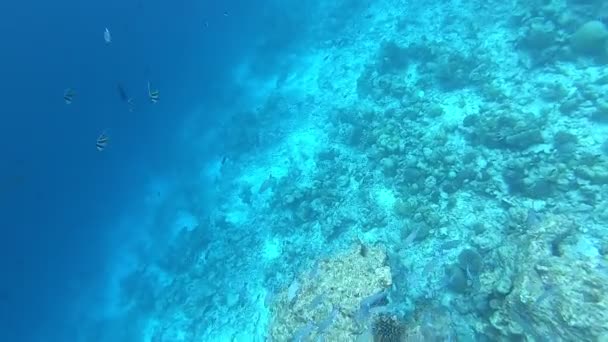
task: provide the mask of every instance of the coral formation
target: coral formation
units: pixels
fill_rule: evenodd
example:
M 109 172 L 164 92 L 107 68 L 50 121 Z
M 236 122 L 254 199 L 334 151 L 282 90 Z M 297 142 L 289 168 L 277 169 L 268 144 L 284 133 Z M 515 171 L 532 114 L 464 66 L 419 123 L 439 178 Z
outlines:
M 600 341 L 608 339 L 606 322 L 608 191 L 608 88 L 606 15 L 608 8 L 605 1 L 489 1 L 435 3 L 409 2 L 398 9 L 384 1 L 372 2 L 364 9 L 328 2 L 328 23 L 319 23 L 316 30 L 339 26 L 342 31 L 335 35 L 320 34 L 304 45 L 302 63 L 283 71 L 261 104 L 235 113 L 244 126 L 226 128 L 225 146 L 234 163 L 227 162 L 215 186 L 221 194 L 212 213 L 201 215 L 196 204 L 187 209 L 202 219 L 197 229 L 181 231 L 162 255 L 125 284 L 137 308 L 155 311 L 155 319 L 164 323 L 154 330 L 158 341 L 197 340 L 294 340 L 360 341 L 364 339 L 422 341 Z M 239 327 L 224 335 L 229 326 Z
M 361 245 L 351 248 L 345 252 L 323 261 L 318 266 L 317 274 L 304 273 L 298 277 L 301 284 L 301 290 L 294 300 L 290 301 L 289 290 L 279 293 L 276 300 L 271 308 L 273 315 L 269 336 L 274 340 L 280 341 L 295 340 L 299 335 L 301 340 L 312 340 L 322 336 L 327 340 L 334 341 L 342 341 L 353 340 L 371 324 L 371 312 L 364 315 L 358 314 L 365 299 L 390 287 L 392 283 L 390 268 L 386 265 L 386 253 L 379 247 L 369 247 Z M 375 299 L 368 305 L 375 307 Z M 367 311 L 373 311 L 370 306 Z
M 505 337 L 524 336 L 537 340 L 544 338 L 584 341 L 600 341 L 608 338 L 608 275 L 602 271 L 603 262 L 596 251 L 578 249 L 591 247 L 581 245 L 584 238 L 579 232 L 583 227 L 560 216 L 550 216 L 532 228 L 525 234 L 527 241 L 522 241 L 522 248 L 516 255 L 517 272 L 514 274 L 512 287 L 501 286 L 500 294 L 505 297 L 491 318 L 492 325 Z M 591 254 L 582 258 L 580 253 Z
M 606 54 L 608 38 L 608 30 L 602 22 L 595 20 L 585 23 L 574 32 L 570 40 L 573 49 L 579 53 L 591 55 L 597 55 Z

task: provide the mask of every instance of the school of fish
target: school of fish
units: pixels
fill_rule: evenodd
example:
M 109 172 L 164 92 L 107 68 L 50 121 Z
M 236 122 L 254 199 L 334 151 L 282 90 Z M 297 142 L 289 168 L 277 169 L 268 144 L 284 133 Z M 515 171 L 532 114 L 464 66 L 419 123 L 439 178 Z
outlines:
M 135 108 L 134 105 L 134 99 L 128 95 L 124 87 L 121 83 L 118 83 L 117 88 L 120 100 L 127 104 L 128 112 L 133 112 Z M 105 150 L 110 140 L 105 131 L 100 134 L 96 140 L 96 149 L 100 152 Z M 156 104 L 160 99 L 160 91 L 157 89 L 152 89 L 149 81 L 147 84 L 148 97 L 151 103 Z M 69 105 L 73 103 L 76 94 L 75 90 L 71 88 L 64 89 L 63 97 L 65 104 Z M 103 37 L 106 45 L 112 44 L 112 36 L 110 31 L 107 27 L 104 28 Z
M 129 112 L 133 112 L 135 108 L 134 99 L 127 94 L 127 92 L 121 83 L 118 83 L 117 89 L 122 102 L 126 103 Z M 147 83 L 147 93 L 149 101 L 153 104 L 159 103 L 160 98 L 160 90 L 151 88 L 149 80 Z M 98 136 L 96 143 L 96 147 L 97 151 L 104 151 L 108 144 L 110 139 L 109 138 L 105 131 Z M 76 95 L 75 89 L 71 88 L 64 89 L 63 98 L 66 105 L 72 104 Z M 112 35 L 109 29 L 105 26 L 103 33 L 103 38 L 106 45 L 110 45 L 113 41 Z M 221 14 L 225 17 L 229 16 L 228 11 L 225 11 Z M 209 28 L 209 21 L 203 23 L 205 28 Z M 272 182 L 273 178 L 271 175 L 268 180 L 269 186 Z

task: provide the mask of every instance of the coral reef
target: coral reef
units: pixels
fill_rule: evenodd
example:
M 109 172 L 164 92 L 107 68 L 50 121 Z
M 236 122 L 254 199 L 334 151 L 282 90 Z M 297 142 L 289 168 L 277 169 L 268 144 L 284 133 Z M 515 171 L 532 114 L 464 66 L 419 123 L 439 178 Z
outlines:
M 279 293 L 271 308 L 273 315 L 269 336 L 274 340 L 280 341 L 293 340 L 312 340 L 322 336 L 327 340 L 353 340 L 371 324 L 371 313 L 360 314 L 362 303 L 369 297 L 390 287 L 392 283 L 390 269 L 386 263 L 386 253 L 379 247 L 368 247 L 361 245 L 356 246 L 345 252 L 320 262 L 316 271 L 312 274 L 308 272 L 300 275 L 296 281 L 301 284 L 297 295 L 289 296 L 289 289 Z
M 540 223 L 527 231 L 521 249 L 516 255 L 517 270 L 513 276 L 512 286 L 503 286 L 499 293 L 505 296 L 490 320 L 495 328 L 505 337 L 524 336 L 529 339 L 540 340 L 548 338 L 554 340 L 600 341 L 608 338 L 608 276 L 603 269 L 605 265 L 598 252 L 584 242 L 585 237 L 580 233 L 583 227 L 560 216 L 549 216 Z
M 598 341 L 607 340 L 608 196 L 608 88 L 606 19 L 608 8 L 605 1 L 487 1 L 436 3 L 408 2 L 404 9 L 390 1 L 350 7 L 338 1 L 314 12 L 334 16 L 320 21 L 302 49 L 303 57 L 289 69 L 281 67 L 275 83 L 259 103 L 234 113 L 235 121 L 227 120 L 221 141 L 230 157 L 214 185 L 219 195 L 213 210 L 203 215 L 196 202 L 172 198 L 163 213 L 176 206 L 194 214 L 199 226 L 178 232 L 160 256 L 124 283 L 136 310 L 154 311 L 156 341 L 207 340 L 247 340 L 302 341 L 324 339 L 328 341 L 524 341 Z M 169 214 L 157 223 L 163 226 L 175 219 Z M 333 36 L 322 29 L 339 27 L 341 31 Z

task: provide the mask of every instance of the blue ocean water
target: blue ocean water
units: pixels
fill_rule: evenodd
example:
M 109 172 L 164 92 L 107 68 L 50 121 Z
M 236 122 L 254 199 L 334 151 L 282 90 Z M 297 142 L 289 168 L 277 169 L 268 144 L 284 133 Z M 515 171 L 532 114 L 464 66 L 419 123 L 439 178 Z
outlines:
M 608 125 L 608 26 L 608 7 L 604 1 L 444 1 L 425 3 L 401 0 L 277 1 L 185 1 L 174 3 L 149 0 L 90 2 L 60 0 L 0 3 L 2 119 L 0 185 L 0 341 L 520 341 L 602 341 L 608 338 Z

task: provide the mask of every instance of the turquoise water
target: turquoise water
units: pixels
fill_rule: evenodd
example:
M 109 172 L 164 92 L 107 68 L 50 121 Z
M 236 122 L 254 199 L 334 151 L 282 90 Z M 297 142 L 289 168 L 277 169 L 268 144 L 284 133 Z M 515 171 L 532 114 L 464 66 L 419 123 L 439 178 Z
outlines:
M 601 1 L 445 1 L 425 3 L 399 0 L 279 1 L 187 1 L 176 3 L 138 0 L 122 2 L 7 3 L 0 5 L 2 130 L 0 137 L 0 211 L 3 219 L 0 246 L 0 341 L 182 342 L 191 341 L 608 341 L 608 5 Z

